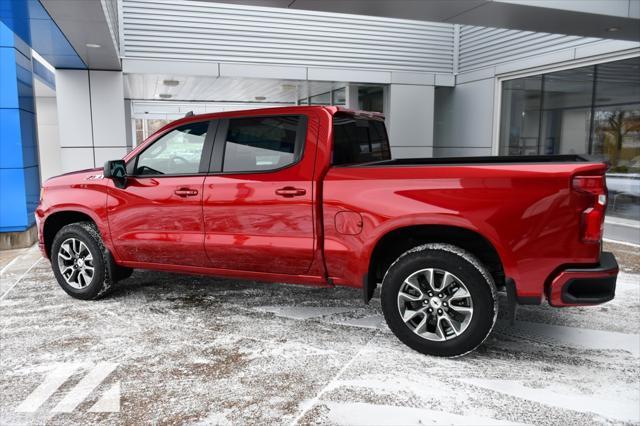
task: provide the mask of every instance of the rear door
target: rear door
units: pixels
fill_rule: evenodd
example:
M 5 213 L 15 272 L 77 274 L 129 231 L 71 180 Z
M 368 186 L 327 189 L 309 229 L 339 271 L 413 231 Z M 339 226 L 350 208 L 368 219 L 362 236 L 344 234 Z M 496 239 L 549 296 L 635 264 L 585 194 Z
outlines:
M 285 274 L 304 274 L 310 267 L 314 252 L 313 173 L 317 132 L 309 131 L 309 116 L 299 115 L 277 115 L 231 118 L 220 122 L 214 145 L 212 160 L 212 173 L 205 179 L 203 205 L 205 236 L 205 249 L 211 266 L 216 268 Z
M 187 266 L 206 266 L 208 262 L 204 250 L 204 231 L 202 211 L 202 200 L 204 179 L 208 168 L 216 122 L 207 120 L 183 125 L 168 131 L 127 163 L 128 179 L 126 188 L 109 187 L 108 212 L 111 235 L 116 250 L 120 258 L 126 261 Z

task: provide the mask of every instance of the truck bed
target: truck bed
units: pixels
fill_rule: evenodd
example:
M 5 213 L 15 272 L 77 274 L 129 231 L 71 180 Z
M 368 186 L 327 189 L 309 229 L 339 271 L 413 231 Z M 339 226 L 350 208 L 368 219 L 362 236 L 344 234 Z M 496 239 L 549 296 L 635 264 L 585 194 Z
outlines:
M 466 157 L 415 158 L 408 158 L 396 159 L 344 166 L 347 167 L 363 167 L 386 166 L 404 166 L 427 165 L 462 165 L 485 164 L 508 164 L 531 163 L 579 163 L 598 162 L 579 155 L 547 155 L 525 156 L 488 156 Z

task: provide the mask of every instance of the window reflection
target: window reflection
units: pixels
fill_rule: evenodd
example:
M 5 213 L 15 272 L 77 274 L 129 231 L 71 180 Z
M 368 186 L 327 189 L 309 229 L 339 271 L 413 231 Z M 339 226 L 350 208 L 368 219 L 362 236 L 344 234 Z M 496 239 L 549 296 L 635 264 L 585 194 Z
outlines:
M 508 155 L 587 154 L 609 162 L 608 183 L 610 197 L 609 214 L 639 219 L 640 213 L 640 57 L 631 59 L 511 80 L 503 82 L 500 130 L 500 154 Z
M 136 146 L 139 145 L 150 136 L 163 127 L 171 122 L 173 120 L 159 119 L 135 119 L 134 123 L 136 131 L 135 135 L 136 137 Z
M 506 155 L 537 155 L 540 151 L 539 136 L 542 76 L 536 76 L 525 78 L 505 81 L 503 85 L 502 100 L 503 116 L 501 122 L 501 154 Z
M 384 88 L 380 86 L 358 86 L 358 109 L 365 111 L 384 112 Z

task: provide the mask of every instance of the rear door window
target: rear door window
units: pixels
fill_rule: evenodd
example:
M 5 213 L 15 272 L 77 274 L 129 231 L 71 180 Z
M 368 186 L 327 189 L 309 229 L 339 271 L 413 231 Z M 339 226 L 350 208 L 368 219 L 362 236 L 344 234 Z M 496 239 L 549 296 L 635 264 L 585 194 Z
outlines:
M 256 172 L 280 169 L 295 163 L 300 159 L 306 135 L 306 116 L 274 116 L 239 118 L 230 119 L 225 144 L 222 169 L 223 172 Z
M 333 117 L 333 135 L 334 140 L 333 149 L 333 164 L 338 165 L 355 164 L 387 160 L 391 158 L 390 148 L 385 126 L 382 120 L 362 118 L 347 114 L 338 114 Z

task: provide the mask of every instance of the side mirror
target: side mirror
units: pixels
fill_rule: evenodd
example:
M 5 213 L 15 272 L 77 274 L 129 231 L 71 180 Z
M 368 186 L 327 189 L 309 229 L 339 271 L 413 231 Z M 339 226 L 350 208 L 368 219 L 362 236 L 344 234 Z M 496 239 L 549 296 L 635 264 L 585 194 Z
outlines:
M 122 160 L 111 160 L 105 162 L 103 173 L 104 178 L 111 179 L 114 181 L 115 186 L 122 189 L 126 187 L 127 182 L 126 163 Z

